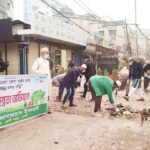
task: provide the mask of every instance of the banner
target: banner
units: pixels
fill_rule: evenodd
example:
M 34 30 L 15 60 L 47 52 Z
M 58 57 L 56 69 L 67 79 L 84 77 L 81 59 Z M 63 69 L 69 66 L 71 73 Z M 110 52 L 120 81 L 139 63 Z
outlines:
M 27 119 L 47 113 L 48 105 L 47 106 L 48 92 L 49 88 L 48 87 L 48 80 L 46 75 L 14 75 L 8 76 L 0 76 L 0 128 L 16 123 L 23 120 Z

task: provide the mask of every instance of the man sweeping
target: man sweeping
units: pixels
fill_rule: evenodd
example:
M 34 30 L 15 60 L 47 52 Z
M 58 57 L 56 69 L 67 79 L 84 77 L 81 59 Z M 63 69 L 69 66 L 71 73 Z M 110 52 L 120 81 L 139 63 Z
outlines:
M 95 75 L 91 77 L 89 83 L 89 87 L 91 92 L 94 97 L 95 104 L 93 116 L 99 116 L 101 115 L 97 112 L 101 109 L 101 104 L 102 96 L 104 95 L 108 95 L 109 101 L 112 105 L 112 106 L 116 111 L 116 107 L 114 102 L 113 91 L 114 88 L 119 88 L 121 86 L 121 82 L 119 80 L 113 81 L 110 77 L 106 76 Z

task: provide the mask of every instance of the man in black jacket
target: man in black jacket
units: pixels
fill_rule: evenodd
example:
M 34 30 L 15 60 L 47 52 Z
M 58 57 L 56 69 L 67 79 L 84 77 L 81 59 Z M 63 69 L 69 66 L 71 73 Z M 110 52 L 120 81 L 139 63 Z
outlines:
M 75 106 L 73 103 L 75 91 L 75 89 L 77 86 L 77 79 L 81 73 L 85 72 L 86 68 L 87 68 L 85 64 L 82 64 L 84 65 L 80 65 L 82 66 L 78 68 L 75 68 L 71 70 L 67 73 L 63 79 L 62 84 L 63 85 L 61 85 L 63 89 L 65 88 L 67 89 L 67 93 L 65 95 L 62 103 L 62 107 L 64 107 L 64 105 L 67 99 L 70 101 L 69 107 L 70 105 L 70 107 Z M 62 94 L 61 92 L 60 97 L 62 97 L 63 91 L 62 89 Z
M 132 59 L 131 58 L 130 63 L 131 63 L 133 64 L 130 64 L 129 73 L 129 80 L 133 79 L 132 80 L 132 84 L 130 88 L 129 89 L 129 93 L 126 93 L 126 97 L 125 95 L 124 100 L 125 98 L 128 102 L 130 96 L 137 90 L 139 91 L 140 97 L 138 100 L 139 101 L 144 101 L 144 98 L 143 93 L 141 89 L 141 79 L 143 75 L 143 67 L 141 63 L 140 64 L 139 59 L 134 60 Z
M 85 98 L 86 96 L 87 91 L 88 89 L 87 82 L 89 81 L 90 77 L 95 75 L 96 74 L 96 70 L 95 65 L 89 58 L 88 55 L 84 60 L 85 63 L 87 67 L 86 72 L 84 73 L 86 80 L 85 84 L 84 85 L 84 92 L 82 96 L 81 97 Z M 93 97 L 92 98 L 93 100 Z

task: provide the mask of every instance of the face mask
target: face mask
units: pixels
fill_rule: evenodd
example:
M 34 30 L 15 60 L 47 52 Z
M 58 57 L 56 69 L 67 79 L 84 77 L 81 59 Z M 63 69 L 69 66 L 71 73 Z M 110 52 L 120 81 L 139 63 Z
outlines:
M 44 57 L 45 59 L 49 59 L 49 54 L 45 54 Z
M 80 71 L 83 73 L 85 73 L 85 70 Z
M 133 63 L 134 62 L 129 62 L 129 65 L 132 65 Z

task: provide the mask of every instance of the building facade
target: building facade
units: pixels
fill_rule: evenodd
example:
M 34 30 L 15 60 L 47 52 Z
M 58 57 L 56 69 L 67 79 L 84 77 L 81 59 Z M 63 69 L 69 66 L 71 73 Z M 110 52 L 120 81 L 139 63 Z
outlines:
M 57 15 L 56 11 L 55 11 L 48 6 L 57 7 L 56 9 L 60 10 L 62 13 L 66 13 L 69 15 L 73 13 L 68 7 L 62 5 L 56 1 L 52 0 L 45 0 L 46 3 L 44 3 L 40 0 L 23 0 L 21 5 L 21 9 L 19 17 L 15 17 L 15 19 L 23 20 L 13 23 L 12 28 L 13 28 L 12 32 L 14 39 L 10 41 L 0 42 L 0 50 L 4 58 L 8 60 L 10 64 L 7 70 L 6 74 L 22 74 L 31 73 L 31 67 L 35 59 L 39 57 L 40 49 L 43 47 L 48 47 L 50 51 L 51 64 L 53 64 L 53 70 L 57 71 L 62 68 L 67 70 L 67 64 L 68 60 L 73 60 L 75 63 L 75 65 L 80 65 L 81 63 L 80 55 L 85 48 L 86 44 L 86 39 L 85 32 L 80 28 L 68 20 L 64 19 L 64 18 Z M 15 11 L 17 6 L 18 7 L 17 3 L 15 3 L 14 7 Z M 30 28 L 25 28 L 29 25 L 30 23 Z
M 0 3 L 0 19 L 11 18 L 13 13 L 12 14 L 13 10 L 13 1 L 11 0 L 1 0 Z

